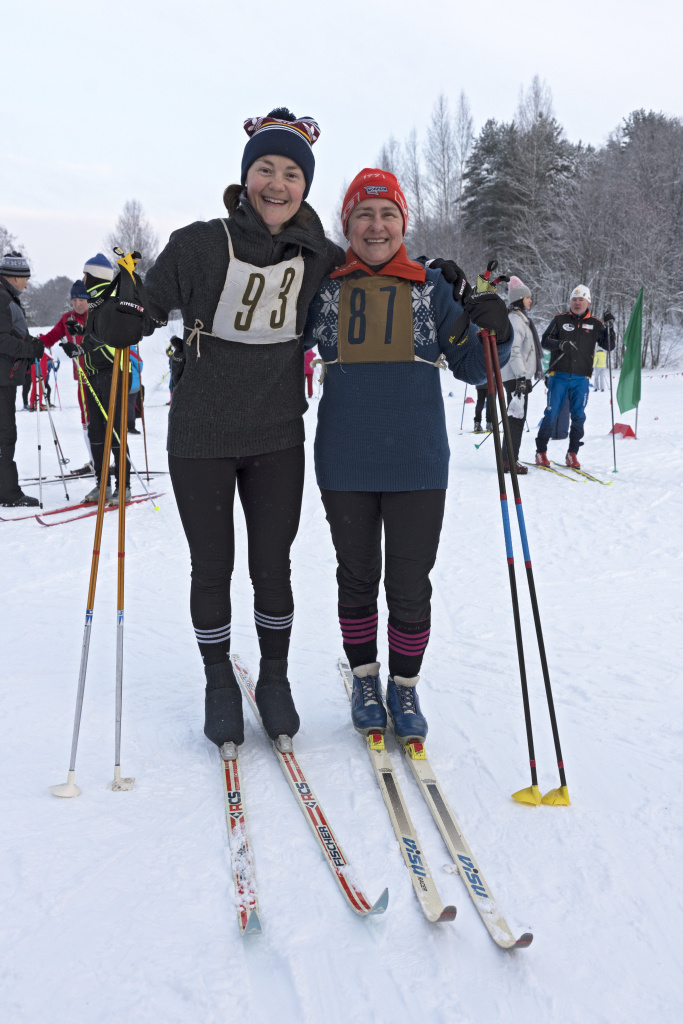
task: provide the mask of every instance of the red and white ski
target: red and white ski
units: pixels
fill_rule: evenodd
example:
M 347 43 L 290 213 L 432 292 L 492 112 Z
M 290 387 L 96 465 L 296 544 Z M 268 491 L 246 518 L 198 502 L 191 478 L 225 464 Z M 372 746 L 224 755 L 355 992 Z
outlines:
M 238 922 L 242 935 L 261 933 L 261 928 L 253 856 L 248 832 L 246 812 L 237 748 L 234 743 L 225 743 L 221 748 L 222 767 L 229 843 Z
M 384 913 L 388 903 L 388 892 L 386 888 L 377 901 L 372 905 L 353 879 L 353 872 L 336 837 L 328 818 L 292 748 L 291 740 L 286 737 L 287 743 L 273 743 L 273 749 L 297 802 L 338 885 L 347 903 L 356 914 L 362 917 Z M 255 701 L 255 684 L 246 665 L 237 655 L 233 654 L 231 658 L 237 678 L 245 694 L 256 719 L 262 725 L 261 719 Z

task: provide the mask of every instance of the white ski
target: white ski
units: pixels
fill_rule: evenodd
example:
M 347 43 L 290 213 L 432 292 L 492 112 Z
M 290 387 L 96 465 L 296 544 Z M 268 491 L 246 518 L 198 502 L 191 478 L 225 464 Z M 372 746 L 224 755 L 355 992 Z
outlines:
M 426 755 L 424 744 L 414 742 L 405 746 L 399 742 L 401 748 L 451 856 L 479 914 L 494 942 L 502 948 L 526 948 L 533 940 L 532 933 L 525 933 L 517 939 L 511 931 L 500 911 L 467 843 Z M 340 659 L 338 663 L 348 690 L 351 684 L 352 674 L 347 661 Z
M 430 922 L 453 921 L 458 910 L 453 906 L 443 906 L 425 858 L 421 850 L 419 839 L 412 823 L 394 772 L 392 763 L 384 745 L 384 738 L 379 732 L 367 736 L 367 747 L 377 782 L 383 797 L 406 866 L 409 872 L 415 893 L 425 916 Z M 352 689 L 352 673 L 347 661 L 339 659 L 339 669 L 350 700 Z

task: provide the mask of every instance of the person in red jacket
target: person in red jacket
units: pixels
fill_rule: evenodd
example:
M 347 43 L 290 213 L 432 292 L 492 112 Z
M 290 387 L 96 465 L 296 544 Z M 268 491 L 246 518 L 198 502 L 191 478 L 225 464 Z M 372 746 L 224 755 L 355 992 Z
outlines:
M 60 341 L 66 353 L 73 361 L 73 374 L 77 384 L 77 392 L 82 424 L 89 462 L 80 470 L 74 472 L 79 474 L 91 472 L 93 467 L 91 450 L 87 431 L 88 421 L 84 379 L 82 375 L 84 370 L 83 357 L 78 351 L 81 336 L 72 329 L 74 324 L 84 327 L 87 319 L 88 311 L 88 295 L 84 282 L 78 279 L 72 286 L 70 294 L 72 309 L 65 313 L 51 330 L 39 337 L 48 348 Z
M 307 385 L 307 391 L 308 397 L 312 397 L 313 393 L 313 385 L 314 369 L 312 365 L 315 355 L 315 349 L 310 349 L 305 352 L 304 363 L 305 361 L 305 377 Z

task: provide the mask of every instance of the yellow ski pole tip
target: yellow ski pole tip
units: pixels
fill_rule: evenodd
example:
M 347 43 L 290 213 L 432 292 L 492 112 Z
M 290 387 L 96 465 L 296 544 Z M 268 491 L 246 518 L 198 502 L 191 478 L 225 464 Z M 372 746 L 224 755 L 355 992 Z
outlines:
M 570 806 L 570 801 L 567 786 L 563 786 L 550 791 L 542 797 L 541 803 L 548 805 Z
M 540 805 L 541 801 L 541 794 L 538 785 L 534 785 L 520 790 L 512 794 L 513 799 L 521 803 L 536 806 Z

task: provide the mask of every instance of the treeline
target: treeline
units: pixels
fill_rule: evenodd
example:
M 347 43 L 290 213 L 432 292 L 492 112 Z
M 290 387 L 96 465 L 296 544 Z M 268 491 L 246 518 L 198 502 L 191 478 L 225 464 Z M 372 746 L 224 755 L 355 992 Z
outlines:
M 541 321 L 566 308 L 570 291 L 580 282 L 589 286 L 593 298 L 592 309 L 599 317 L 609 307 L 615 313 L 620 338 L 640 289 L 644 285 L 643 366 L 660 366 L 680 336 L 683 313 L 683 120 L 644 109 L 630 113 L 600 149 L 569 141 L 553 112 L 550 92 L 536 77 L 521 97 L 514 119 L 508 123 L 490 119 L 475 136 L 467 99 L 462 92 L 453 110 L 444 95 L 437 99 L 423 140 L 413 131 L 402 143 L 390 138 L 378 156 L 378 164 L 398 174 L 412 210 L 407 242 L 409 252 L 454 257 L 463 267 L 472 281 L 494 256 L 503 272 L 518 275 L 533 291 L 535 314 Z

